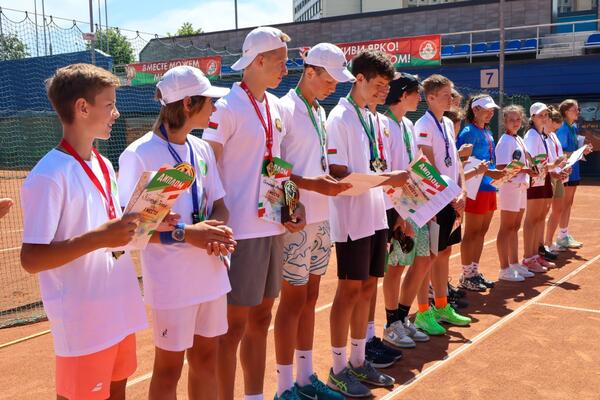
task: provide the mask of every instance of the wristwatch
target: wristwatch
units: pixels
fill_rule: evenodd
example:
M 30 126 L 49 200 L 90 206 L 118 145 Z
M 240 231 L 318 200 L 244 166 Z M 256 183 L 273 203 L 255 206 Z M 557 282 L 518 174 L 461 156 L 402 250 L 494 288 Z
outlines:
M 185 224 L 181 222 L 176 224 L 175 228 L 171 233 L 171 238 L 177 242 L 184 242 L 185 240 Z

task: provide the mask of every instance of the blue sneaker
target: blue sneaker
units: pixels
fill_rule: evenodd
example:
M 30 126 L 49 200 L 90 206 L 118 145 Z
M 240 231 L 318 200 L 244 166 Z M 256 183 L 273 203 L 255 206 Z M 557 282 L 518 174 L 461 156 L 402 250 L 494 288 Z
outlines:
M 312 374 L 309 378 L 311 382 L 310 384 L 304 386 L 300 386 L 297 384 L 295 384 L 298 395 L 301 399 L 306 400 L 312 399 L 325 400 L 345 400 L 345 398 L 342 394 L 331 389 L 326 384 L 319 380 L 316 374 Z
M 307 398 L 303 398 L 299 396 L 296 385 L 295 387 L 294 385 L 293 387 L 285 391 L 279 396 L 278 397 L 277 392 L 274 397 L 274 400 L 304 400 Z M 313 397 L 314 400 L 317 397 Z

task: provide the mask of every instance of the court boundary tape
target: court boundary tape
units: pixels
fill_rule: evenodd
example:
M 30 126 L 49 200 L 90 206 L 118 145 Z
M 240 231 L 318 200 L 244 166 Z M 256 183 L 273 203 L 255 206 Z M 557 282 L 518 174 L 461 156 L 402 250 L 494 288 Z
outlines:
M 545 297 L 555 289 L 595 262 L 600 259 L 600 253 L 562 278 L 555 282 L 536 296 L 525 303 L 506 316 L 501 319 L 449 354 L 442 359 L 436 362 L 430 367 L 426 369 L 421 373 L 415 376 L 388 393 L 378 400 L 389 400 L 393 399 L 397 396 L 413 386 L 413 385 L 445 365 L 445 363 L 455 358 L 475 345 L 519 315 L 529 307 Z
M 561 305 L 557 304 L 543 303 L 536 303 L 535 305 L 554 308 L 571 311 L 577 311 L 591 313 L 595 313 L 600 314 L 600 309 L 594 309 L 577 307 Z

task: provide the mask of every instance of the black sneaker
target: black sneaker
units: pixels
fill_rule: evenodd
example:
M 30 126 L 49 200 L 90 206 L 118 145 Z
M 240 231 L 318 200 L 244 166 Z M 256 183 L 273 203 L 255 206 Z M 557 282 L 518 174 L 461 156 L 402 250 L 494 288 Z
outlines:
M 488 281 L 480 271 L 476 276 L 476 277 L 480 279 L 481 283 L 486 287 L 488 288 L 492 288 L 495 286 L 495 282 L 489 280 Z
M 387 345 L 379 338 L 375 336 L 367 342 L 366 347 L 372 346 L 376 349 L 378 349 L 387 354 L 391 356 L 397 361 L 402 359 L 403 355 L 402 351 Z
M 487 287 L 482 283 L 480 277 L 477 275 L 470 277 L 465 277 L 462 274 L 459 279 L 460 286 L 464 289 L 472 291 L 481 292 L 486 291 Z
M 553 261 L 557 259 L 558 257 L 558 253 L 552 252 L 547 246 L 541 245 L 540 245 L 538 249 L 538 254 L 543 257 L 547 260 L 549 261 Z
M 453 297 L 458 299 L 462 298 L 466 296 L 466 292 L 465 291 L 454 286 L 449 282 L 448 283 L 448 295 L 449 297 Z
M 371 363 L 374 367 L 379 368 L 387 368 L 395 363 L 395 357 L 378 347 L 373 343 L 370 346 L 368 342 L 365 349 L 365 359 Z M 369 342 L 372 342 L 373 339 L 372 338 Z
M 456 297 L 453 295 L 449 295 L 448 298 L 448 302 L 455 310 L 459 308 L 464 308 L 468 306 L 468 302 L 466 300 Z

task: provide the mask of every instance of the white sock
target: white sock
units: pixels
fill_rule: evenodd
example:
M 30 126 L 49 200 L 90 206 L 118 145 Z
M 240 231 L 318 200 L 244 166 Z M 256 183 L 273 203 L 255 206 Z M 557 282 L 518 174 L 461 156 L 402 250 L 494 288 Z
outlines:
M 368 324 L 366 334 L 366 340 L 368 341 L 375 336 L 375 322 L 373 321 L 369 321 Z
M 465 266 L 465 265 L 462 266 L 463 270 L 463 273 L 464 277 L 469 278 L 474 276 L 477 272 L 477 268 L 476 268 L 474 263 L 472 263 L 470 264 Z
M 277 392 L 278 398 L 287 390 L 292 388 L 294 384 L 293 375 L 293 364 L 288 365 L 284 365 L 276 364 L 277 376 Z
M 296 374 L 296 382 L 301 386 L 307 385 L 311 383 L 310 376 L 314 374 L 312 356 L 312 350 L 303 351 L 299 350 L 295 350 L 295 356 L 297 369 Z
M 513 263 L 509 264 L 509 268 L 510 267 L 514 269 L 520 266 L 520 264 L 518 263 Z
M 567 237 L 569 233 L 568 232 L 568 228 L 561 228 L 559 229 L 558 238 L 559 240 Z
M 258 394 L 254 395 L 244 395 L 244 400 L 264 400 L 263 395 L 264 394 Z
M 351 347 L 350 362 L 353 367 L 359 367 L 363 365 L 365 360 L 365 356 L 366 338 L 362 339 L 357 339 L 351 338 Z
M 347 362 L 346 347 L 332 347 L 333 367 L 333 374 L 339 374 L 347 366 Z

